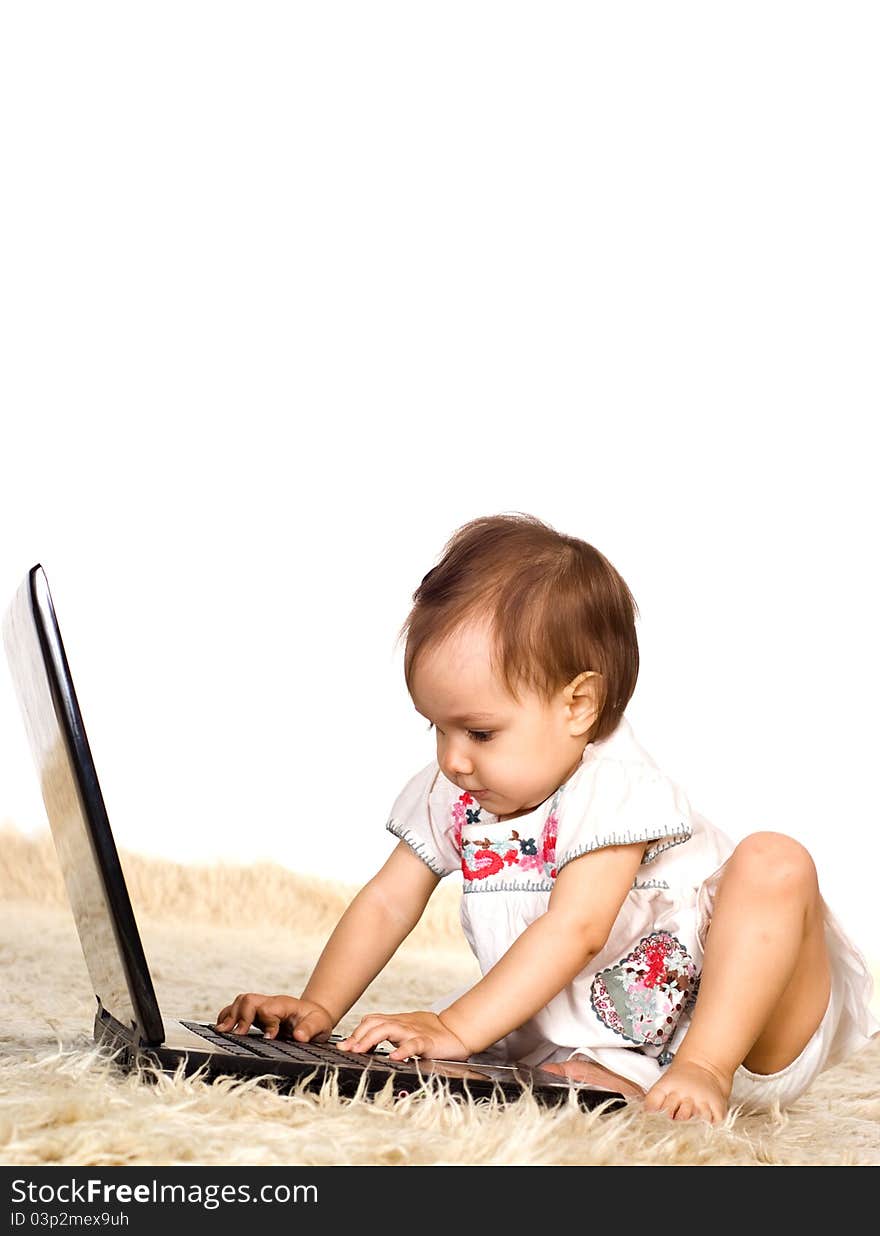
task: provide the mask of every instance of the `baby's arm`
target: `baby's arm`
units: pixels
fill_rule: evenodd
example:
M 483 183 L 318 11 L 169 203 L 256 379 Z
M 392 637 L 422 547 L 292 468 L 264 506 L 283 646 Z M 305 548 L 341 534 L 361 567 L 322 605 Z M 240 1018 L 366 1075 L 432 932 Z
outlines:
M 572 860 L 557 875 L 546 913 L 530 924 L 484 978 L 441 1013 L 375 1014 L 365 1017 L 344 1045 L 355 1051 L 368 1050 L 386 1038 L 399 1046 L 392 1054 L 393 1060 L 411 1054 L 464 1060 L 498 1041 L 538 1012 L 570 982 L 603 947 L 632 884 L 647 844 L 605 847 Z
M 303 997 L 319 1003 L 331 1013 L 335 1024 L 344 1016 L 384 967 L 416 925 L 439 881 L 439 877 L 416 855 L 407 843 L 401 841 L 380 870 L 357 895 L 343 915 L 325 947 L 303 993 Z
M 300 998 L 285 996 L 268 997 L 253 993 L 241 995 L 218 1015 L 217 1028 L 246 1034 L 253 1022 L 265 1027 L 271 1038 L 282 1028 L 301 1041 L 317 1036 L 325 1036 L 361 996 L 419 920 L 440 879 L 402 840 L 376 875 L 359 892 L 343 914 L 326 945 Z
M 624 901 L 631 888 L 646 847 L 645 843 L 605 847 L 569 861 L 556 878 L 546 913 L 529 925 L 483 979 L 440 1014 L 441 1021 L 469 1047 L 472 1054 L 480 1052 L 523 1024 L 549 1003 L 603 948 Z

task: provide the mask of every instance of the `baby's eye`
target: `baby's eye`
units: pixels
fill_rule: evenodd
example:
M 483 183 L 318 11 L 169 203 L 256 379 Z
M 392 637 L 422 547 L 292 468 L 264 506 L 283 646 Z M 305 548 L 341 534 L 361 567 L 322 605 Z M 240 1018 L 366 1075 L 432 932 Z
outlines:
M 467 732 L 476 742 L 487 742 L 491 740 L 493 736 L 493 733 L 488 731 L 480 731 L 468 730 Z M 434 722 L 429 722 L 427 727 L 429 731 L 434 728 Z M 443 731 L 438 730 L 438 733 L 443 733 Z

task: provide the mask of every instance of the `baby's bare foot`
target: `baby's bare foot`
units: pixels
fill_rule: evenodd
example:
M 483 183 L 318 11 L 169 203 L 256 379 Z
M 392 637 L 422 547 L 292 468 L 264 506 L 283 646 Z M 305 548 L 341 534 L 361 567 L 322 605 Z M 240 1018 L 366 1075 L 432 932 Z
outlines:
M 541 1065 L 541 1070 L 568 1077 L 573 1081 L 585 1083 L 611 1090 L 622 1095 L 626 1098 L 642 1098 L 645 1092 L 633 1083 L 598 1064 L 582 1057 L 575 1057 L 567 1061 Z
M 664 1113 L 674 1120 L 702 1119 L 712 1124 L 722 1122 L 727 1113 L 732 1080 L 726 1078 L 719 1072 L 692 1062 L 680 1062 L 673 1060 L 662 1077 L 647 1093 L 644 1106 L 646 1111 Z

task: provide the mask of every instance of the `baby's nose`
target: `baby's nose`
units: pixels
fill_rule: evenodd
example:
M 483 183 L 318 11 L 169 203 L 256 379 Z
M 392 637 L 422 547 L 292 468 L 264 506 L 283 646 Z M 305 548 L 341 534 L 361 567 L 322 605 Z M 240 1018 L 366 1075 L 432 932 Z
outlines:
M 444 763 L 443 770 L 448 779 L 453 780 L 458 777 L 467 777 L 471 775 L 473 771 L 473 766 L 472 762 L 462 754 L 448 753 Z

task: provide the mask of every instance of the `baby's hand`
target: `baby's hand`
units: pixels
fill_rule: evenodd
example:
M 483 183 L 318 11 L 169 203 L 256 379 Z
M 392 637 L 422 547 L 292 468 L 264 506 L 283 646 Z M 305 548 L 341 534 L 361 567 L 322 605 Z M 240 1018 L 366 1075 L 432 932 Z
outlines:
M 337 1045 L 342 1049 L 357 1052 L 369 1050 L 385 1039 L 398 1045 L 388 1058 L 400 1061 L 412 1056 L 466 1061 L 472 1052 L 434 1013 L 418 1011 L 393 1015 L 373 1014 L 365 1016 L 349 1037 Z
M 253 1023 L 263 1028 L 266 1038 L 286 1037 L 304 1041 L 315 1039 L 322 1042 L 328 1038 L 334 1022 L 329 1012 L 315 1002 L 284 995 L 269 996 L 258 993 L 239 994 L 233 1002 L 219 1012 L 215 1026 L 217 1030 L 246 1035 Z

